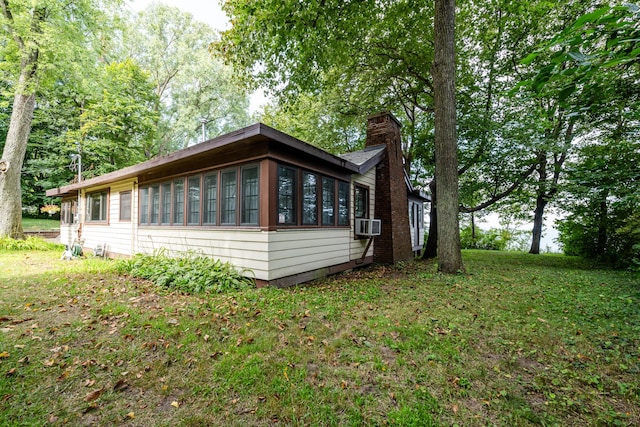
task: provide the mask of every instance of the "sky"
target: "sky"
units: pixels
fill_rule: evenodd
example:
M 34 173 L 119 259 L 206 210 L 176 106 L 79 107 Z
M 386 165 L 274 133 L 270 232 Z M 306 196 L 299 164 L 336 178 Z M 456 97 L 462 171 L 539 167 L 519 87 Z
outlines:
M 220 6 L 219 0 L 163 0 L 159 1 L 155 0 L 131 0 L 128 2 L 131 9 L 136 12 L 144 9 L 150 4 L 156 2 L 162 3 L 172 7 L 176 7 L 185 12 L 191 13 L 196 20 L 204 22 L 208 24 L 213 28 L 217 30 L 225 30 L 229 25 L 229 21 L 226 15 L 222 10 Z

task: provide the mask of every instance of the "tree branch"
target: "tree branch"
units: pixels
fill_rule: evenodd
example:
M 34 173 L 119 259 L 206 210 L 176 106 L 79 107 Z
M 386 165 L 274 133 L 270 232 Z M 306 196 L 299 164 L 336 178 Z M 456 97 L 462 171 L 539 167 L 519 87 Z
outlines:
M 474 207 L 466 207 L 463 205 L 460 206 L 460 212 L 466 213 L 470 213 L 479 211 L 484 209 L 488 207 L 511 194 L 515 190 L 523 183 L 525 179 L 529 177 L 535 170 L 537 165 L 536 163 L 532 163 L 529 168 L 519 175 L 518 178 L 512 185 L 502 192 L 494 195 L 493 197 L 486 201 Z

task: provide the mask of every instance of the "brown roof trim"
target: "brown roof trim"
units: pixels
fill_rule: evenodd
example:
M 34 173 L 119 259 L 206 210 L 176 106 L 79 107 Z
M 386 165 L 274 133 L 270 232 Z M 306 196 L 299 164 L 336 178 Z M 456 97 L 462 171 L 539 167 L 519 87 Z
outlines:
M 169 155 L 156 158 L 106 174 L 92 178 L 76 183 L 45 191 L 47 196 L 54 197 L 70 194 L 84 188 L 102 185 L 121 180 L 139 177 L 142 173 L 155 169 L 159 169 L 167 165 L 220 148 L 239 141 L 261 137 L 297 151 L 308 155 L 353 173 L 359 173 L 358 166 L 346 160 L 334 155 L 261 123 L 257 123 L 199 144 L 175 152 Z

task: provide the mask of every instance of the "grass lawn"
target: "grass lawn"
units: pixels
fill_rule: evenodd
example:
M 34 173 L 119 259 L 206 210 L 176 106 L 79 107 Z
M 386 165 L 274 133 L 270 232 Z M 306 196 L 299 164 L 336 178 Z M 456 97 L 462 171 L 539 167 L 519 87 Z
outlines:
M 60 220 L 48 219 L 22 218 L 23 227 L 24 231 L 40 231 L 59 230 L 60 224 Z
M 400 267 L 380 267 L 337 276 L 312 286 L 287 289 L 255 289 L 218 296 L 167 294 L 144 282 L 117 276 L 110 261 L 96 260 L 61 261 L 59 252 L 0 252 L 0 425 L 260 426 L 265 425 L 327 425 L 472 426 L 557 425 L 561 426 L 640 425 L 640 278 L 637 274 L 599 270 L 573 257 L 473 251 L 464 252 L 467 275 L 445 276 L 438 274 L 433 263 L 408 263 Z

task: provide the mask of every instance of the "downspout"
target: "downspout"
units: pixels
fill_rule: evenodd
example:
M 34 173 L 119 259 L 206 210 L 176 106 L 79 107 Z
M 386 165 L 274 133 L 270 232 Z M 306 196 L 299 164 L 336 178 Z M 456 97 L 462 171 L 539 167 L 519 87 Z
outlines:
M 136 252 L 137 231 L 138 205 L 138 185 L 137 181 L 134 181 L 132 187 L 132 207 L 131 230 L 130 255 L 133 256 Z

